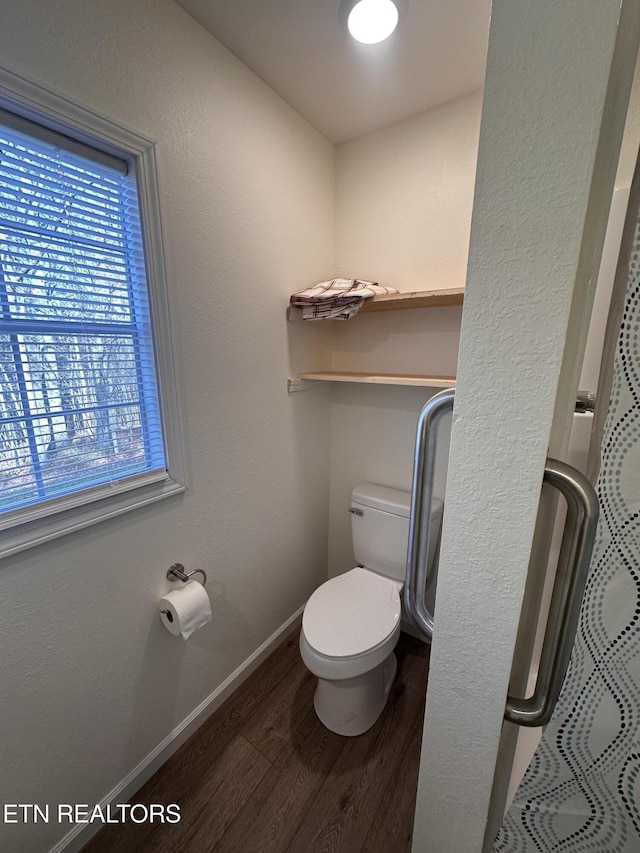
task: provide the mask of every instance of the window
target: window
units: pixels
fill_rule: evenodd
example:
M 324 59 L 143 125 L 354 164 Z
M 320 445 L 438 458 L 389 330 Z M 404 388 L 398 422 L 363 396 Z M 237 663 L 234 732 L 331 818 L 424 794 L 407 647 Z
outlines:
M 167 421 L 174 421 L 166 403 L 176 396 L 161 385 L 171 353 L 164 353 L 164 371 L 155 351 L 150 296 L 155 298 L 156 318 L 166 323 L 166 306 L 147 269 L 151 248 L 144 230 L 139 186 L 143 152 L 118 151 L 111 142 L 103 148 L 73 138 L 73 128 L 47 127 L 0 108 L 0 531 L 14 531 L 2 552 L 9 553 L 183 489 L 169 473 L 169 447 L 176 444 Z

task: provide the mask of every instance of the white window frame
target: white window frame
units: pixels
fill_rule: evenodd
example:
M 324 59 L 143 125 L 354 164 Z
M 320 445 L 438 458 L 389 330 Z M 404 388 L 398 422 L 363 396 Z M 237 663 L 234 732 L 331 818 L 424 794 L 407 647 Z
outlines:
M 148 479 L 136 475 L 109 486 L 107 495 L 104 487 L 78 491 L 52 503 L 52 510 L 43 516 L 43 504 L 29 505 L 15 517 L 13 525 L 0 533 L 0 559 L 124 513 L 185 491 L 185 470 L 182 439 L 183 435 L 169 316 L 169 304 L 165 271 L 154 143 L 20 77 L 0 68 L 0 108 L 125 161 L 135 170 L 142 228 L 157 376 L 160 412 L 167 470 L 165 475 Z

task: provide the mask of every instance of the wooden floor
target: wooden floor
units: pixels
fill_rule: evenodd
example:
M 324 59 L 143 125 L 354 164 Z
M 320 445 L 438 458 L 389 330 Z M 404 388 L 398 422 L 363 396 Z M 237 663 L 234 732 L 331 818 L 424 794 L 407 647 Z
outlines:
M 300 661 L 297 632 L 293 633 L 157 772 L 130 801 L 136 803 L 180 804 L 181 820 L 176 824 L 116 824 L 104 826 L 81 853 L 147 853 L 204 853 L 210 851 L 236 853 L 303 853 L 310 851 L 357 853 L 401 853 L 410 851 L 428 663 L 428 647 L 402 633 L 397 649 L 398 673 L 384 712 L 373 728 L 359 737 L 347 738 L 328 732 L 317 719 L 313 707 L 315 680 Z

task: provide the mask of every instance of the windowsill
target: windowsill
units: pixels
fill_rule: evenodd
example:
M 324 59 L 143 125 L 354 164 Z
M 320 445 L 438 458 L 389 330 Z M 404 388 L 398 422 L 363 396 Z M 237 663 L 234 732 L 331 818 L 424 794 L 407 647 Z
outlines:
M 148 484 L 140 487 L 55 513 L 44 517 L 15 524 L 12 528 L 5 530 L 0 537 L 0 559 L 42 544 L 155 502 L 185 492 L 187 487 L 174 480 L 166 478 L 160 481 Z

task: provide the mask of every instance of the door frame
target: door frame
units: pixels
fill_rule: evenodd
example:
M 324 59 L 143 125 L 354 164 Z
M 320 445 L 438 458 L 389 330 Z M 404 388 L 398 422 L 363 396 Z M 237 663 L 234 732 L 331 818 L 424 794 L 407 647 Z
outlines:
M 492 847 L 492 831 L 502 812 L 504 797 L 493 784 L 503 727 L 503 717 L 547 454 L 563 458 L 578 381 L 637 54 L 640 25 L 640 0 L 494 0 L 491 24 L 468 267 L 436 602 L 436 613 L 414 829 L 414 852 L 479 853 Z

